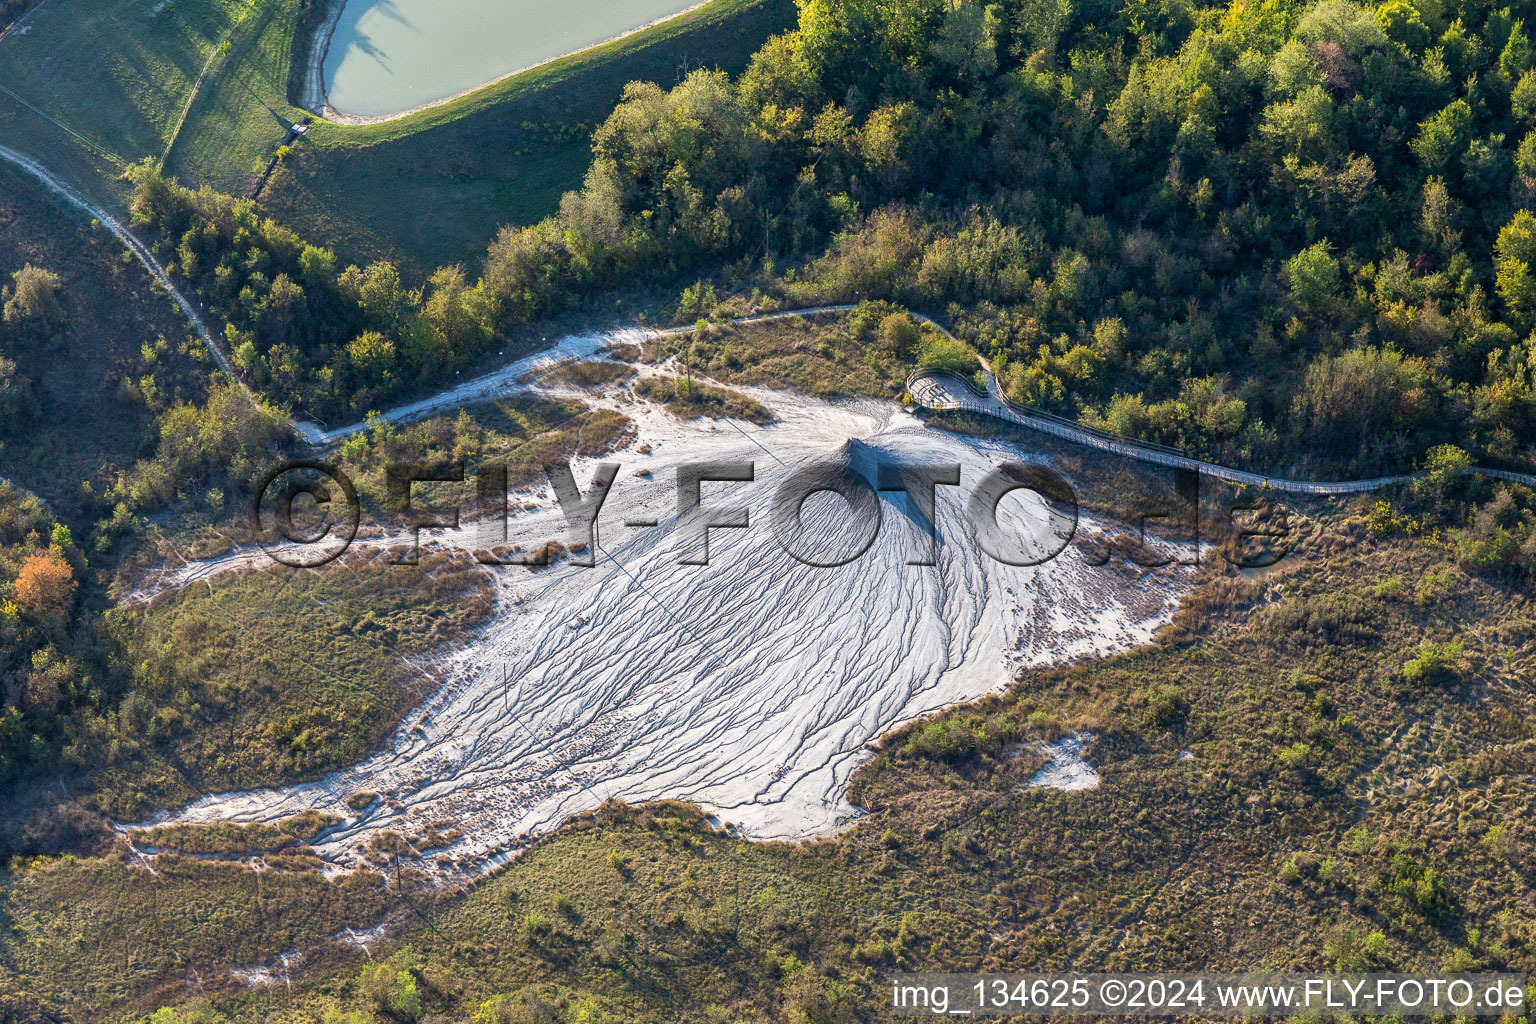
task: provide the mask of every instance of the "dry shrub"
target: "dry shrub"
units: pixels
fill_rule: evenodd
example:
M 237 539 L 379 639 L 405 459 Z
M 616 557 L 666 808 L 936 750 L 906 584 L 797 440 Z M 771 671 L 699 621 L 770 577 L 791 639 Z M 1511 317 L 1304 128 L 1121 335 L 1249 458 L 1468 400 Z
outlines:
M 32 612 L 62 619 L 68 612 L 77 586 L 71 566 L 58 555 L 40 552 L 29 556 L 22 564 L 13 588 L 13 597 L 20 606 Z
M 634 370 L 622 363 L 603 360 L 571 362 L 552 369 L 540 378 L 540 383 L 547 385 L 560 385 L 585 388 L 597 388 L 633 376 Z
M 1191 636 L 1211 627 L 1228 616 L 1233 610 L 1249 605 L 1262 589 L 1261 583 L 1234 572 L 1212 577 L 1202 586 L 1191 592 L 1180 605 L 1169 628 L 1174 635 Z

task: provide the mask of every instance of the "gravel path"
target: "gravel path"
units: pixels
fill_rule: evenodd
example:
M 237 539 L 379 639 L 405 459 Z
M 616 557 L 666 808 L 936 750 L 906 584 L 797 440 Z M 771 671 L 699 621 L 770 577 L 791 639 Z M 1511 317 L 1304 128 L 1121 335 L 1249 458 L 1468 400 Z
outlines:
M 175 302 L 192 327 L 208 347 L 219 368 L 239 380 L 226 353 L 204 323 L 193 305 L 171 282 L 163 267 L 145 245 L 115 217 L 91 201 L 71 186 L 56 177 L 38 162 L 5 146 L 0 146 L 0 158 L 18 167 L 37 179 L 51 192 L 92 217 L 119 239 Z

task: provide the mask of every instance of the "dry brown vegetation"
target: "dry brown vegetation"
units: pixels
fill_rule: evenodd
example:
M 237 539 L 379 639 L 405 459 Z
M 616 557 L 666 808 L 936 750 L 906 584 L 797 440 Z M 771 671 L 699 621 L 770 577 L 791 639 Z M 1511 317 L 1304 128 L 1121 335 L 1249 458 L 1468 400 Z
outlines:
M 636 383 L 634 391 L 638 394 L 664 406 L 669 413 L 686 420 L 704 416 L 742 419 L 759 424 L 771 422 L 775 417 L 770 409 L 748 396 L 729 389 L 710 386 L 688 377 L 665 378 L 659 377 L 647 377 Z
M 605 386 L 628 378 L 635 372 L 624 363 L 601 359 L 565 363 L 539 376 L 539 383 L 546 386 L 565 386 L 599 390 Z
M 304 1017 L 342 1009 L 386 1021 L 416 993 L 424 1014 L 465 1017 L 489 1002 L 509 1019 L 680 1020 L 841 1020 L 878 1016 L 884 974 L 893 970 L 1236 969 L 1264 966 L 1325 970 L 1530 969 L 1536 964 L 1536 916 L 1519 894 L 1536 879 L 1536 833 L 1529 821 L 1536 713 L 1536 606 L 1522 584 L 1460 570 L 1447 543 L 1422 536 L 1372 534 L 1370 502 L 1290 507 L 1300 545 L 1294 557 L 1267 572 L 1213 572 L 1156 644 L 1115 658 L 1023 673 L 1008 693 L 948 712 L 887 738 L 850 792 L 871 817 L 833 839 L 799 845 L 753 843 L 728 835 L 682 805 L 608 809 L 575 822 L 463 896 L 434 901 L 407 893 L 387 899 L 403 916 L 390 941 L 387 978 L 362 960 L 317 959 L 292 989 L 214 995 L 213 1007 L 239 1021 L 276 1009 Z M 1027 744 L 1071 729 L 1092 733 L 1088 756 L 1103 778 L 1098 789 L 1065 793 L 1023 787 L 1038 762 Z M 7 906 L 13 920 L 28 921 L 42 894 L 16 877 Z M 79 968 L 45 945 L 35 968 L 54 986 Z M 154 947 L 158 958 L 204 955 L 190 939 L 172 938 Z M 1432 674 L 1409 672 L 1431 643 L 1448 653 Z M 84 862 L 52 870 L 74 877 L 107 869 Z M 196 1001 L 191 982 L 159 997 Z M 126 988 L 109 1016 L 132 1016 Z M 230 903 L 231 921 L 255 920 Z
M 806 318 L 795 317 L 741 324 L 712 326 L 707 332 L 676 335 L 643 346 L 643 356 L 653 361 L 671 355 L 700 374 L 728 384 L 788 390 L 824 398 L 849 397 L 899 397 L 909 365 L 900 353 L 884 343 L 876 313 L 884 313 L 885 304 L 871 304 L 869 315 L 858 317 L 829 314 Z

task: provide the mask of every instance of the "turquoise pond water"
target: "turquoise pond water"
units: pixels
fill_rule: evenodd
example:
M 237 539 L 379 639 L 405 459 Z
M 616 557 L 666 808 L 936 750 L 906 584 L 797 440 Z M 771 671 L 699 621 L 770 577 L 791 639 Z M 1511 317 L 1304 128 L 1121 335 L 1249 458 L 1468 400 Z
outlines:
M 334 31 L 324 67 L 330 105 L 343 113 L 365 117 L 388 116 L 461 93 L 505 75 L 594 44 L 690 8 L 695 0 L 354 0 L 348 0 Z

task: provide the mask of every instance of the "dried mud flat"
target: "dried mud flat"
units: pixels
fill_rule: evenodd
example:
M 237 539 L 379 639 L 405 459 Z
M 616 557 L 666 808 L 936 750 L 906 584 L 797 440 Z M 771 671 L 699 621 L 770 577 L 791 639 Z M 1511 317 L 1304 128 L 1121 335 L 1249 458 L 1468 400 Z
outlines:
M 1004 689 L 1019 667 L 1111 653 L 1149 641 L 1193 583 L 1193 570 L 1176 567 L 1127 574 L 1087 564 L 1073 548 L 1037 567 L 1010 567 L 979 550 L 963 511 L 979 479 L 1003 462 L 1030 458 L 1020 448 L 929 428 L 893 403 L 820 401 L 779 392 L 749 392 L 778 416 L 768 426 L 709 419 L 681 422 L 617 384 L 583 400 L 622 409 L 640 428 L 629 448 L 602 459 L 623 464 L 600 517 L 594 567 L 495 567 L 499 609 L 490 624 L 437 664 L 448 683 L 403 720 L 383 749 L 359 764 L 301 785 L 213 795 L 144 824 L 276 821 L 312 808 L 345 819 L 312 843 L 331 871 L 362 867 L 391 832 L 408 838 L 423 867 L 457 877 L 489 869 L 577 814 L 613 798 L 635 802 L 668 797 L 695 802 L 752 838 L 791 839 L 828 833 L 861 814 L 845 800 L 846 782 L 880 735 L 935 710 Z M 793 471 L 831 462 L 874 479 L 876 463 L 961 464 L 961 486 L 938 488 L 936 566 L 907 564 L 930 551 L 928 537 L 901 491 L 880 492 L 880 530 L 862 557 L 836 568 L 809 567 L 788 555 L 768 521 L 775 490 Z M 679 564 L 698 544 L 677 522 L 676 466 L 703 461 L 755 463 L 755 481 L 703 484 L 705 506 L 748 508 L 750 528 L 710 530 L 708 566 Z M 826 552 L 851 550 L 857 530 L 844 499 L 822 492 L 803 503 L 803 537 Z M 548 488 L 514 496 L 506 542 L 533 545 L 567 531 Z M 1017 490 L 1000 505 L 1000 521 L 1048 546 L 1054 519 L 1036 496 Z M 500 525 L 492 521 L 437 535 L 435 543 L 478 550 L 500 544 Z M 221 568 L 250 568 L 249 551 L 177 572 L 175 582 L 216 586 Z M 585 494 L 598 459 L 572 466 Z M 347 802 L 359 792 L 380 794 L 360 810 Z

